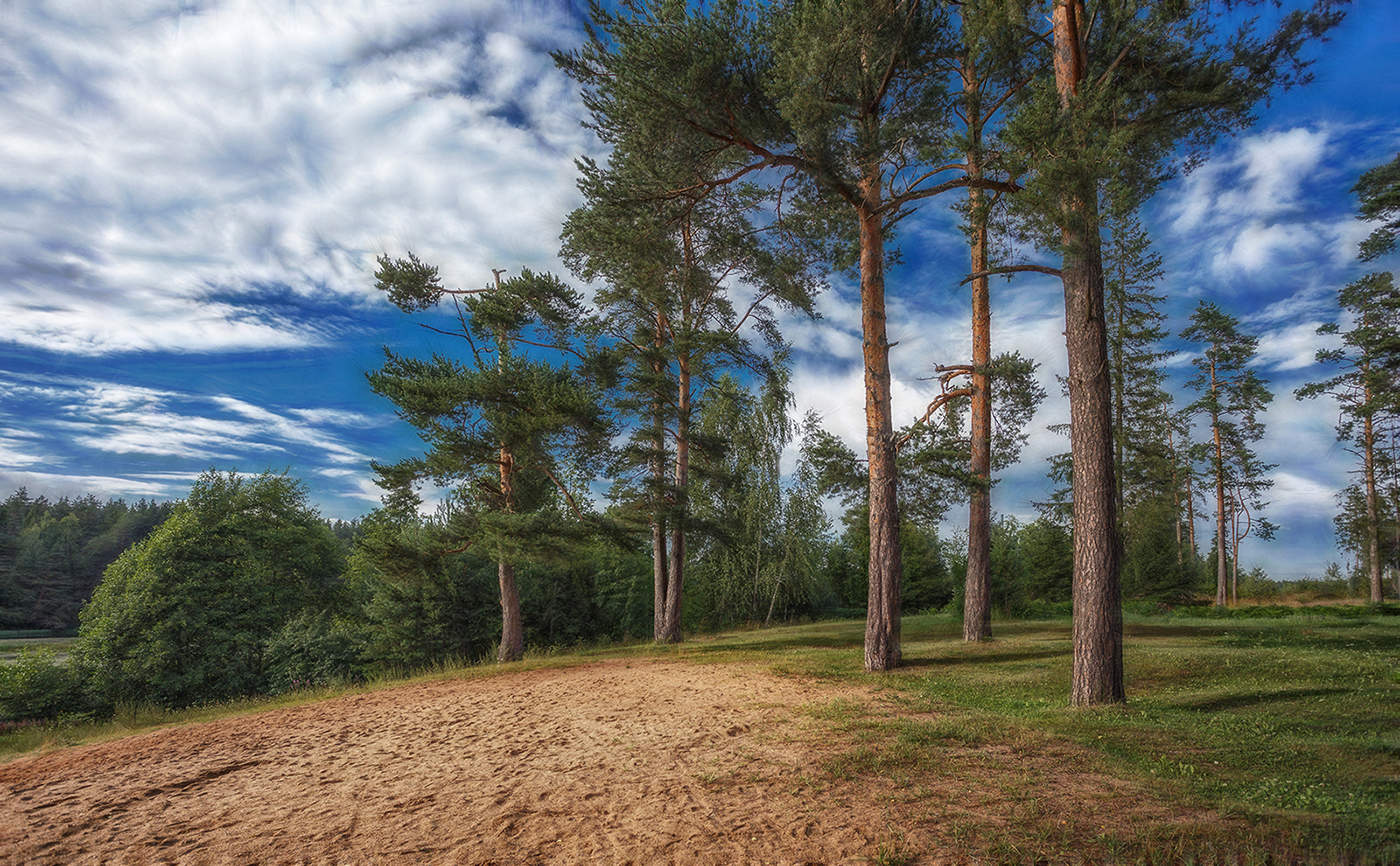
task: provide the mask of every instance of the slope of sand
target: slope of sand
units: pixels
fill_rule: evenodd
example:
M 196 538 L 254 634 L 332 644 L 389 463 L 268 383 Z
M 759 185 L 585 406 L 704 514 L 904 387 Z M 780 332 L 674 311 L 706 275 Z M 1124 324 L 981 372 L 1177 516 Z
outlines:
M 253 863 L 823 863 L 866 862 L 886 845 L 897 820 L 926 855 L 919 862 L 967 859 L 932 822 L 910 824 L 899 816 L 899 789 L 878 780 L 836 780 L 820 766 L 834 751 L 827 728 L 797 708 L 841 696 L 868 702 L 872 694 L 797 681 L 744 666 L 648 661 L 615 661 L 584 666 L 415 684 L 298 707 L 170 729 L 22 759 L 0 766 L 0 860 L 13 863 Z M 1052 783 L 1039 794 L 1081 813 L 1090 801 L 1145 804 L 1142 795 L 1113 780 L 1076 775 L 1076 784 L 1058 791 Z M 964 805 L 969 813 L 994 822 L 1009 806 L 993 795 Z M 921 791 L 921 798 L 964 799 L 952 778 L 946 790 Z M 1057 767 L 1074 755 L 1045 756 Z M 1023 775 L 1025 759 L 1008 756 Z M 1153 818 L 1172 820 L 1155 807 Z

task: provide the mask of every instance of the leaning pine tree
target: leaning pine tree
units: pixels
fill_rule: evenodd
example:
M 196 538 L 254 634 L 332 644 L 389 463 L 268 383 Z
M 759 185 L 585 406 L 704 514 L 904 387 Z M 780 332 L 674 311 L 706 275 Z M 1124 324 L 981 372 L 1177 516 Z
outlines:
M 446 296 L 454 300 L 458 328 L 424 327 L 461 339 L 464 348 L 462 361 L 436 354 L 428 360 L 400 357 L 387 349 L 385 366 L 367 376 L 372 389 L 393 401 L 400 416 L 416 427 L 428 447 L 426 454 L 389 465 L 374 465 L 384 487 L 400 498 L 425 479 L 450 490 L 448 517 L 444 522 L 452 545 L 445 553 L 474 549 L 497 559 L 503 629 L 497 660 L 514 662 L 523 656 L 524 634 L 515 571 L 517 563 L 562 555 L 590 521 L 580 506 L 581 484 L 607 447 L 612 430 L 589 366 L 592 355 L 581 351 L 576 329 L 585 319 L 579 295 L 553 276 L 528 272 L 481 289 L 455 290 L 442 287 L 437 270 L 410 255 L 406 261 L 380 257 L 376 283 L 401 310 L 418 313 L 434 307 Z M 531 356 L 512 350 L 521 343 L 535 347 Z M 540 352 L 552 353 L 554 364 L 541 359 Z
M 1226 30 L 1220 27 L 1217 5 L 1204 0 L 1158 3 L 1145 0 L 1049 0 L 1032 4 L 1051 25 L 1049 33 L 1027 33 L 1027 38 L 1049 38 L 1053 45 L 1053 67 L 1032 85 L 1033 90 L 1002 136 L 1029 160 L 1030 180 L 1014 200 L 1029 235 L 1062 258 L 1058 273 L 1064 287 L 1071 425 L 1074 592 L 1072 705 L 1123 702 L 1120 544 L 1117 533 L 1111 386 L 1108 361 L 1098 189 L 1109 179 L 1141 201 L 1169 174 L 1178 156 L 1196 154 L 1218 136 L 1249 124 L 1251 108 L 1275 88 L 1305 81 L 1301 49 L 1341 20 L 1339 0 L 1321 0 L 1309 11 L 1285 12 L 1274 32 L 1260 34 L 1256 18 Z

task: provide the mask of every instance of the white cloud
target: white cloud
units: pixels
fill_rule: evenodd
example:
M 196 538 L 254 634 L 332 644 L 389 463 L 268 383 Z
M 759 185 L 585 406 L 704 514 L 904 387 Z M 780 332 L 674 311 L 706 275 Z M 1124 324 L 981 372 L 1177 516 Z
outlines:
M 1339 338 L 1317 334 L 1317 328 L 1323 323 L 1319 321 L 1304 321 L 1299 323 L 1267 332 L 1260 336 L 1256 356 L 1258 364 L 1280 371 L 1296 370 L 1310 367 L 1314 364 L 1317 351 L 1323 348 L 1332 348 L 1339 345 Z
M 1273 474 L 1274 486 L 1270 492 L 1271 508 L 1279 514 L 1328 518 L 1336 512 L 1335 488 L 1293 472 L 1278 471 Z
M 597 146 L 578 123 L 582 113 L 572 84 L 555 68 L 545 49 L 573 44 L 579 38 L 562 5 L 540 3 L 476 2 L 224 2 L 194 8 L 174 2 L 117 8 L 96 3 L 44 10 L 24 4 L 7 12 L 0 47 L 0 157 L 6 166 L 0 193 L 0 315 L 7 323 L 6 338 L 25 346 L 85 355 L 141 350 L 198 352 L 322 345 L 331 339 L 306 316 L 278 314 L 254 295 L 281 291 L 293 305 L 363 304 L 372 299 L 373 256 L 412 249 L 439 265 L 448 282 L 476 284 L 494 267 L 553 267 L 559 222 L 575 201 L 573 158 Z
M 0 465 L 0 489 L 13 490 L 25 487 L 33 494 L 51 497 L 105 496 L 130 496 L 163 498 L 175 498 L 188 489 L 189 484 L 176 484 L 132 478 L 95 475 L 72 475 L 44 472 L 18 471 Z
M 1296 207 L 1302 180 L 1315 170 L 1324 158 L 1331 136 L 1326 128 L 1311 129 L 1297 127 L 1292 129 L 1268 132 L 1242 139 L 1238 149 L 1238 157 L 1246 185 L 1241 191 L 1246 206 L 1252 213 L 1265 215 Z
M 202 469 L 216 463 L 254 471 L 295 465 L 334 481 L 329 493 L 365 500 L 369 457 L 351 444 L 336 428 L 379 426 L 377 420 L 357 413 L 315 408 L 273 409 L 223 394 L 206 395 L 86 379 L 32 379 L 16 374 L 0 373 L 0 392 L 10 396 L 0 416 L 0 478 L 26 478 L 16 482 L 38 486 L 47 478 L 58 486 L 44 490 L 96 492 L 112 495 L 168 495 L 185 490 Z M 101 472 L 86 474 L 71 467 L 109 464 L 116 457 L 131 467 L 121 484 L 108 483 L 113 476 Z

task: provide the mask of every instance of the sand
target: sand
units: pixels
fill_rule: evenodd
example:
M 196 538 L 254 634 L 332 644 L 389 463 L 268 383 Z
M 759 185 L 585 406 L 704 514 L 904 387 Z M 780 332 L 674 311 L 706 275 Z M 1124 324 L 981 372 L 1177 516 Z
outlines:
M 1171 813 L 1118 781 L 1084 774 L 1073 751 L 1029 759 L 1001 748 L 963 757 L 964 771 L 910 797 L 885 779 L 832 777 L 822 762 L 850 746 L 804 708 L 839 700 L 877 701 L 874 692 L 781 677 L 750 666 L 641 660 L 419 683 L 51 752 L 0 764 L 0 861 L 12 863 L 766 863 L 864 863 L 898 841 L 902 851 L 922 851 L 916 862 L 965 862 L 973 851 L 949 841 L 950 816 L 975 816 L 978 823 L 1002 821 L 1020 802 L 1004 781 L 1029 782 L 1037 764 L 1065 771 L 1034 781 L 1049 808 L 1073 810 L 1078 823 L 1096 802 L 1122 816 L 1148 807 L 1154 820 Z M 967 767 L 984 768 L 1001 787 L 966 778 Z

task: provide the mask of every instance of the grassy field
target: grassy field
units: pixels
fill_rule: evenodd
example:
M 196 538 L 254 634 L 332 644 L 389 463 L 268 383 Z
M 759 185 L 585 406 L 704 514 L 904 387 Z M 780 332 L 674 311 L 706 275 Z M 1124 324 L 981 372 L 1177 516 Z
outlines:
M 23 650 L 45 648 L 53 650 L 56 660 L 61 661 L 67 658 L 69 650 L 77 639 L 72 637 L 35 637 L 31 638 L 0 638 L 0 663 L 13 662 Z
M 907 617 L 904 622 L 904 668 L 875 678 L 860 672 L 863 621 L 826 622 L 700 637 L 674 647 L 641 645 L 535 656 L 520 665 L 443 669 L 432 676 L 490 676 L 494 671 L 584 663 L 604 656 L 660 656 L 700 663 L 756 663 L 786 675 L 877 689 L 876 700 L 842 700 L 796 709 L 825 726 L 838 749 L 825 768 L 832 778 L 889 782 L 917 804 L 919 785 L 932 774 L 978 773 L 977 753 L 1054 754 L 1057 745 L 1073 744 L 1105 771 L 1188 807 L 1216 810 L 1221 820 L 1186 830 L 1104 824 L 1092 850 L 1113 859 L 1165 862 L 1216 861 L 1227 850 L 1232 861 L 1400 862 L 1400 617 L 1365 613 L 1344 617 L 1303 613 L 1270 619 L 1130 618 L 1126 628 L 1127 706 L 1086 711 L 1067 707 L 1071 639 L 1067 620 L 996 622 L 994 641 L 972 646 L 960 641 L 960 623 L 943 616 Z M 1001 861 L 1070 860 L 1083 854 L 1084 839 L 1057 836 L 1057 821 L 1038 808 L 1037 787 L 1054 783 L 1043 770 L 987 778 L 1015 795 L 1016 808 L 992 838 L 978 838 L 976 846 Z M 325 691 L 175 714 L 130 710 L 111 723 L 13 731 L 0 735 L 0 754 L 56 746 L 172 724 L 316 700 L 337 692 Z M 895 837 L 878 858 L 894 864 L 907 858 Z M 948 820 L 929 804 L 927 820 Z
M 1144 618 L 1126 624 L 1125 665 L 1128 706 L 1079 712 L 1066 706 L 1071 653 L 1068 622 L 996 622 L 994 642 L 973 646 L 960 641 L 960 623 L 938 617 L 911 617 L 904 620 L 904 668 L 880 678 L 881 686 L 904 711 L 893 717 L 853 705 L 829 708 L 829 716 L 858 742 L 835 772 L 885 776 L 909 785 L 937 767 L 939 744 L 986 743 L 1062 738 L 1093 749 L 1115 773 L 1151 782 L 1153 790 L 1236 817 L 1258 840 L 1245 847 L 1279 855 L 1400 862 L 1400 616 L 1294 616 L 1279 619 L 1191 620 Z M 692 643 L 678 652 L 720 658 L 763 658 L 777 669 L 795 674 L 860 682 L 862 622 L 842 622 L 726 635 Z M 1019 860 L 1038 851 L 1032 827 L 1012 827 L 1003 841 L 1005 857 Z M 1165 841 L 1128 835 L 1122 841 L 1124 855 L 1149 856 Z M 1207 836 L 1197 840 L 1176 840 L 1205 852 L 1221 841 Z M 1114 834 L 1130 828 L 1107 828 L 1105 843 L 1114 850 Z

